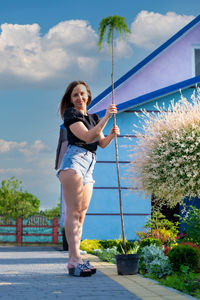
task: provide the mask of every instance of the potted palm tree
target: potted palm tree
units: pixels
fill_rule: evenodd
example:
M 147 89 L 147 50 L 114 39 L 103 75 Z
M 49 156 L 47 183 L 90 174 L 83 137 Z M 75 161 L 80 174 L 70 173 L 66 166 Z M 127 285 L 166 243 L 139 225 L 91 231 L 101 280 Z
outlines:
M 137 254 L 127 254 L 127 251 L 125 235 L 122 204 L 121 190 L 119 170 L 119 160 L 118 149 L 117 136 L 115 136 L 115 145 L 116 165 L 118 185 L 119 202 L 120 208 L 121 225 L 122 231 L 123 246 L 123 250 L 124 254 L 116 255 L 116 258 L 118 274 L 121 275 L 136 274 L 138 271 L 138 264 L 139 258 Z M 99 38 L 98 45 L 99 51 L 101 50 L 103 41 L 106 33 L 108 29 L 107 41 L 108 45 L 111 50 L 112 62 L 112 71 L 111 75 L 112 85 L 112 104 L 116 103 L 115 102 L 114 95 L 114 31 L 116 30 L 119 34 L 119 39 L 124 32 L 126 38 L 128 32 L 130 32 L 124 18 L 117 15 L 113 15 L 115 16 L 110 16 L 102 19 L 99 25 Z M 113 125 L 116 125 L 116 114 L 113 117 Z

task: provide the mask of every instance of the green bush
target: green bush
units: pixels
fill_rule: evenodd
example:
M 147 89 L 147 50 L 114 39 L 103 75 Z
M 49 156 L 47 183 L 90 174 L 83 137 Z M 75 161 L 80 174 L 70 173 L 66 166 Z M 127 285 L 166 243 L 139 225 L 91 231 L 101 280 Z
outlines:
M 180 272 L 181 268 L 181 265 L 188 266 L 191 270 L 195 270 L 196 269 L 198 265 L 199 255 L 198 249 L 188 245 L 178 245 L 173 248 L 168 252 L 168 256 L 171 264 L 174 271 L 176 271 Z
M 160 279 L 160 283 L 164 285 L 189 294 L 193 296 L 196 296 L 194 295 L 195 289 L 195 274 L 190 272 L 191 273 L 185 274 L 179 273 L 175 273 L 169 276 L 169 275 L 164 278 Z
M 171 266 L 169 260 L 169 258 L 164 255 L 163 250 L 155 245 L 151 244 L 153 245 L 143 247 L 141 250 L 140 256 L 139 269 L 141 274 L 145 274 L 145 273 L 154 275 L 158 278 L 160 278 L 167 275 L 171 273 Z
M 123 248 L 123 243 L 122 239 L 117 239 L 119 240 L 100 240 L 99 242 L 101 246 L 105 249 L 109 249 L 107 248 L 113 249 L 111 248 L 115 247 L 117 248 L 117 252 L 120 253 L 124 253 Z M 138 242 L 136 241 L 126 241 L 126 244 L 127 252 L 131 252 L 138 244 Z
M 99 242 L 103 248 L 104 249 L 110 248 L 117 247 L 119 243 L 119 240 L 100 240 Z
M 141 251 L 142 248 L 146 246 L 154 245 L 158 247 L 162 247 L 162 243 L 161 240 L 154 238 L 148 237 L 150 238 L 146 238 L 142 240 L 141 241 L 139 245 L 140 247 L 139 251 Z
M 113 248 L 109 248 L 101 250 L 100 249 L 96 250 L 93 251 L 92 254 L 97 255 L 101 260 L 106 261 L 110 263 L 116 263 L 115 256 L 115 255 L 119 254 L 116 247 L 114 246 Z
M 86 239 L 82 241 L 80 245 L 80 249 L 89 253 L 92 253 L 93 250 L 98 249 L 103 249 L 103 247 L 101 245 L 99 240 L 88 240 Z
M 138 243 L 137 241 L 133 242 L 129 241 L 126 241 L 126 245 L 127 253 L 131 253 L 131 251 L 137 247 Z M 124 242 L 120 241 L 117 246 L 117 251 L 122 254 L 124 253 L 123 247 L 123 243 Z
M 86 239 L 81 242 L 80 249 L 89 253 L 92 253 L 93 250 L 99 249 L 103 250 L 104 249 L 111 249 L 115 247 L 116 247 L 117 253 L 124 253 L 123 250 L 123 242 L 121 239 L 115 240 L 88 240 Z M 131 252 L 138 247 L 138 241 L 131 242 L 127 241 L 126 240 L 127 253 Z
M 195 206 L 190 205 L 186 212 L 185 216 L 180 218 L 184 227 L 184 229 L 186 232 L 186 236 L 185 240 L 192 242 L 196 244 L 200 245 L 200 233 L 199 235 L 200 229 L 200 209 L 193 207 Z

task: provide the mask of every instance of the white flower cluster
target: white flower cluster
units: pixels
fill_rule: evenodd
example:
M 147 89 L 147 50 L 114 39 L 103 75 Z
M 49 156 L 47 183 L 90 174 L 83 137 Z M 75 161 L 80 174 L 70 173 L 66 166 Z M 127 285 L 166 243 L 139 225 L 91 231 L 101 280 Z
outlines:
M 133 146 L 132 163 L 129 171 L 133 174 L 132 181 L 139 189 L 143 190 L 148 194 L 153 194 L 159 201 L 167 204 L 172 207 L 181 201 L 184 197 L 189 196 L 193 197 L 200 196 L 200 87 L 193 91 L 190 102 L 181 95 L 181 99 L 176 104 L 172 101 L 168 109 L 166 109 L 164 103 L 162 108 L 155 106 L 159 113 L 149 113 L 144 110 L 140 117 L 143 121 L 142 133 L 135 129 L 134 132 L 137 137 L 137 145 Z

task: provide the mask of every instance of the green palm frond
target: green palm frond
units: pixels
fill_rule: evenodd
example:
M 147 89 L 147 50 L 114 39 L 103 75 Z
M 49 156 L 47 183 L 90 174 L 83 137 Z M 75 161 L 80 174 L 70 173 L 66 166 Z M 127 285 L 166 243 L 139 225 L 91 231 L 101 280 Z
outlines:
M 98 32 L 99 30 L 99 39 L 98 44 L 99 50 L 101 50 L 102 44 L 102 42 L 105 36 L 107 28 L 109 24 L 109 18 L 106 18 L 102 19 L 101 23 L 100 21 Z
M 110 16 L 102 19 L 101 23 L 100 21 L 98 32 L 99 30 L 99 38 L 98 45 L 99 51 L 100 51 L 102 47 L 102 43 L 104 39 L 107 29 L 108 31 L 107 42 L 109 47 L 110 47 L 112 34 L 114 32 L 115 28 L 119 34 L 119 38 L 121 38 L 122 33 L 124 33 L 126 37 L 126 35 L 131 32 L 130 31 L 128 28 L 124 17 L 121 17 L 117 15 L 113 15 L 115 16 Z

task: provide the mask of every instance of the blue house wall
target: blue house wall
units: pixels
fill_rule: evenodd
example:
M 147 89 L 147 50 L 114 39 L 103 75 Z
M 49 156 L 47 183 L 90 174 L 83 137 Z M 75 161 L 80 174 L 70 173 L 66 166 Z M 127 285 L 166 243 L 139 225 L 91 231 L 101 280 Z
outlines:
M 133 240 L 137 239 L 137 231 L 142 231 L 147 218 L 151 216 L 151 195 L 146 196 L 141 192 L 137 192 L 137 186 L 131 186 L 129 179 L 132 174 L 128 172 L 130 161 L 130 157 L 131 151 L 136 142 L 136 138 L 133 132 L 133 124 L 136 124 L 142 131 L 142 123 L 140 118 L 134 113 L 137 112 L 141 115 L 141 109 L 144 109 L 150 112 L 158 112 L 155 107 L 156 104 L 162 106 L 164 101 L 166 109 L 170 104 L 173 99 L 175 103 L 180 100 L 180 91 L 175 91 L 177 92 L 153 100 L 144 104 L 133 107 L 130 109 L 122 112 L 117 115 L 117 123 L 120 129 L 120 136 L 118 137 L 119 159 L 119 164 L 121 187 L 125 229 L 125 235 L 128 240 Z M 83 233 L 83 239 L 116 239 L 120 237 L 121 233 L 121 228 L 118 190 L 114 141 L 106 149 L 98 149 L 97 154 L 97 161 L 94 173 L 95 184 L 94 185 L 94 190 L 90 206 L 85 221 Z M 195 87 L 191 87 L 181 91 L 184 97 L 191 101 L 191 96 Z M 108 134 L 112 126 L 112 119 L 110 119 L 104 134 Z

